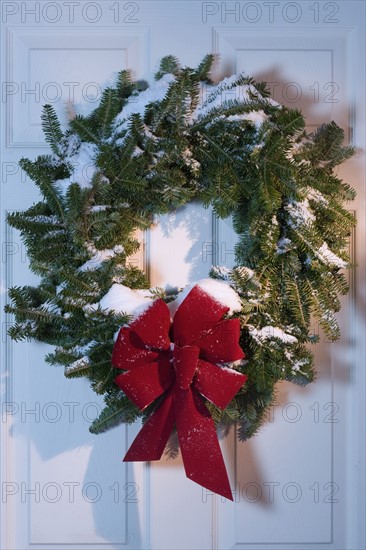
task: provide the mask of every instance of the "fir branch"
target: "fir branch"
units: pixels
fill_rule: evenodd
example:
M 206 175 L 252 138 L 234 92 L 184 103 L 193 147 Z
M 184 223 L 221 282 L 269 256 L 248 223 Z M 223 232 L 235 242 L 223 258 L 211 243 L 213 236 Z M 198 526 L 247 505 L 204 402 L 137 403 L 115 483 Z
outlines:
M 195 71 L 195 78 L 199 81 L 205 82 L 209 84 L 213 83 L 209 77 L 209 74 L 212 68 L 215 58 L 214 54 L 207 54 L 200 63 Z
M 171 55 L 168 55 L 161 59 L 159 70 L 156 72 L 155 76 L 155 80 L 159 80 L 166 74 L 172 73 L 170 74 L 178 75 L 180 70 L 180 65 L 178 60 L 175 56 Z
M 130 402 L 126 398 L 120 400 L 117 404 L 113 402 L 104 408 L 98 418 L 93 421 L 89 429 L 90 433 L 99 434 L 121 423 L 133 423 L 139 415 L 138 409 Z
M 41 116 L 42 124 L 42 128 L 46 138 L 47 143 L 49 144 L 53 152 L 60 157 L 63 155 L 60 152 L 60 143 L 63 138 L 63 134 L 61 128 L 55 109 L 50 104 L 45 104 Z

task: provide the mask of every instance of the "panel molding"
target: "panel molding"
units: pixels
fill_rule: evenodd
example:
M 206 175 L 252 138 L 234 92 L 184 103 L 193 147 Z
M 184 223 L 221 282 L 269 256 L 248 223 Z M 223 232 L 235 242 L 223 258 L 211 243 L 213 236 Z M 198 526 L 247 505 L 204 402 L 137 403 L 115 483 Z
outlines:
M 290 542 L 275 541 L 270 543 L 264 541 L 258 542 L 252 539 L 244 542 L 235 536 L 239 510 L 234 514 L 229 512 L 230 503 L 221 504 L 217 496 L 213 501 L 214 508 L 218 506 L 218 513 L 213 513 L 214 548 L 229 547 L 235 549 L 275 548 L 279 545 L 283 548 L 317 550 L 320 544 L 326 548 L 339 549 L 350 533 L 357 529 L 354 518 L 350 514 L 345 522 L 340 521 L 339 504 L 330 502 L 329 537 L 327 541 L 322 538 L 318 541 L 300 542 L 295 538 Z M 238 51 L 254 52 L 251 39 L 254 35 L 261 42 L 266 36 L 274 49 L 278 48 L 283 40 L 288 40 L 288 34 L 296 43 L 299 31 L 284 32 L 256 29 L 253 33 L 247 32 L 243 33 L 238 29 L 213 29 L 213 51 L 220 56 L 220 65 L 225 73 L 219 75 L 216 67 L 217 79 L 238 72 L 235 63 Z M 340 397 L 339 383 L 335 371 L 335 355 L 338 349 L 333 346 L 329 352 L 331 378 L 330 382 L 331 401 L 337 403 L 338 397 L 344 408 L 344 422 L 348 428 L 341 428 L 341 434 L 335 431 L 336 423 L 330 425 L 330 456 L 329 483 L 335 483 L 335 479 L 341 482 L 341 497 L 344 507 L 346 499 L 352 495 L 347 486 L 347 473 L 341 463 L 343 457 L 338 457 L 337 448 L 344 429 L 350 430 L 350 418 L 346 408 L 349 397 L 353 402 L 352 396 L 357 391 L 355 387 L 347 389 L 348 396 Z M 336 62 L 332 46 L 335 40 L 334 31 L 330 33 L 324 32 L 325 40 L 329 42 L 327 50 L 332 52 L 331 58 L 332 68 L 332 81 L 335 74 L 342 75 L 344 80 L 349 73 L 347 62 L 351 55 L 350 49 L 352 33 L 352 29 L 341 29 L 336 33 L 337 44 L 336 53 L 341 55 L 340 67 L 335 68 Z M 346 105 L 345 116 L 341 125 L 345 130 L 350 142 L 353 138 L 353 125 L 355 120 L 353 94 L 353 80 L 348 86 L 348 92 L 342 98 L 342 105 Z M 354 334 L 355 316 L 354 302 L 355 292 L 355 273 L 350 271 L 349 276 L 350 291 L 349 296 L 348 324 L 351 328 L 345 335 L 345 340 Z M 355 348 L 344 343 L 342 355 L 347 347 L 348 364 L 355 365 Z M 350 241 L 350 255 L 352 262 L 356 261 L 356 252 L 355 231 L 353 231 Z M 311 37 L 319 37 L 319 33 L 307 30 L 306 35 L 313 51 L 316 51 L 316 41 L 311 42 Z M 216 222 L 214 240 L 220 242 L 220 228 L 222 220 Z M 229 458 L 234 461 L 236 472 L 238 444 L 234 435 L 234 456 Z M 349 440 L 356 439 L 354 428 L 347 435 Z M 341 44 L 346 45 L 346 52 L 340 54 Z M 352 494 L 356 494 L 354 485 Z M 352 454 L 346 453 L 347 457 L 352 456 Z M 249 42 L 250 48 L 246 47 Z M 291 39 L 289 49 L 291 49 Z
M 240 28 L 230 27 L 213 27 L 212 32 L 213 51 L 220 59 L 220 69 L 216 65 L 216 77 L 220 78 L 237 72 L 236 61 L 239 53 L 248 52 L 248 57 L 258 52 L 272 51 L 311 53 L 328 53 L 331 57 L 331 79 L 328 85 L 342 83 L 344 89 L 339 87 L 335 92 L 330 85 L 327 89 L 327 96 L 329 100 L 323 102 L 330 105 L 329 122 L 333 119 L 343 128 L 350 144 L 352 140 L 352 129 L 353 119 L 352 98 L 354 94 L 352 83 L 349 78 L 343 76 L 347 73 L 350 51 L 354 29 L 350 27 L 339 27 L 335 30 L 321 28 L 317 30 L 313 28 L 289 29 L 284 30 L 273 28 L 269 29 L 260 27 L 253 29 L 246 29 L 244 34 Z M 307 124 L 308 130 L 314 130 L 318 124 L 313 122 Z M 309 87 L 314 96 L 319 96 L 319 89 L 313 89 Z M 316 118 L 327 121 L 320 113 Z M 292 84 L 289 82 L 280 82 L 286 86 Z M 314 99 L 313 105 L 320 102 Z M 341 107 L 343 112 L 339 112 Z M 256 76 L 252 74 L 248 76 Z
M 248 56 L 266 50 L 279 50 L 284 48 L 292 51 L 304 51 L 301 39 L 307 39 L 309 52 L 330 52 L 331 68 L 331 81 L 341 83 L 344 89 L 336 108 L 341 107 L 343 113 L 341 117 L 332 116 L 345 131 L 349 143 L 353 142 L 353 127 L 355 123 L 355 80 L 352 76 L 352 57 L 355 53 L 355 30 L 351 26 L 329 30 L 325 29 L 288 29 L 284 30 L 263 28 L 247 29 L 243 32 L 240 28 L 229 27 L 212 28 L 213 51 L 221 60 L 216 66 L 216 80 L 239 71 L 237 64 L 238 55 L 244 51 L 248 51 Z M 343 436 L 350 442 L 351 452 L 345 453 L 345 459 L 353 461 L 356 457 L 355 440 L 356 435 L 354 425 L 350 434 L 350 418 L 347 405 L 349 399 L 354 402 L 356 386 L 349 387 L 342 398 L 339 382 L 339 360 L 336 347 L 332 345 L 329 354 L 331 379 L 325 380 L 330 386 L 330 401 L 341 404 L 343 426 L 332 423 L 329 430 L 330 460 L 328 481 L 334 484 L 336 480 L 340 485 L 339 499 L 342 504 L 330 502 L 327 506 L 332 508 L 326 510 L 329 523 L 329 538 L 325 537 L 326 529 L 321 538 L 300 542 L 294 537 L 291 542 L 281 542 L 273 532 L 274 542 L 257 541 L 251 537 L 247 540 L 238 538 L 236 523 L 239 519 L 239 510 L 244 511 L 245 507 L 239 508 L 234 515 L 229 502 L 223 503 L 216 497 L 212 504 L 219 509 L 213 516 L 214 548 L 229 547 L 235 549 L 278 548 L 318 550 L 320 543 L 323 548 L 340 549 L 351 532 L 354 540 L 354 530 L 358 528 L 351 512 L 346 521 L 340 521 L 342 512 L 345 508 L 345 500 L 352 498 L 347 483 L 347 473 L 337 450 Z M 343 320 L 342 324 L 350 326 L 340 342 L 342 356 L 347 353 L 346 364 L 356 365 L 355 347 L 348 344 L 349 339 L 355 333 L 353 327 L 356 321 L 355 310 L 355 272 L 348 272 L 350 290 L 347 300 L 347 321 Z M 236 435 L 231 433 L 233 450 L 229 452 L 230 463 L 235 472 L 232 482 L 236 482 L 238 441 Z M 351 260 L 355 262 L 356 246 L 356 237 L 354 229 L 349 243 Z M 219 243 L 222 221 L 215 221 L 215 240 Z M 355 472 L 352 478 L 354 495 L 355 489 Z M 351 504 L 354 511 L 356 504 Z M 259 63 L 258 72 L 262 68 Z M 222 70 L 220 74 L 218 64 Z
M 149 28 L 141 27 L 112 29 L 107 27 L 99 27 L 95 29 L 85 29 L 84 27 L 60 28 L 56 30 L 30 28 L 8 27 L 6 36 L 7 66 L 6 80 L 9 86 L 6 99 L 6 126 L 5 130 L 6 138 L 6 147 L 11 148 L 36 148 L 45 147 L 45 142 L 40 136 L 40 124 L 31 123 L 30 117 L 31 109 L 28 102 L 23 102 L 22 94 L 23 86 L 25 90 L 29 89 L 30 80 L 29 67 L 29 56 L 31 51 L 47 51 L 86 50 L 102 52 L 107 51 L 118 51 L 125 52 L 127 66 L 133 73 L 134 78 L 148 79 L 150 73 L 149 64 Z M 26 76 L 24 69 L 24 62 L 28 58 Z M 42 104 L 47 102 L 47 98 L 42 98 Z
M 2 325 L 2 342 L 0 371 L 1 379 L 1 456 L 0 467 L 2 488 L 0 502 L 2 530 L 0 539 L 1 547 L 10 550 L 17 550 L 21 547 L 36 550 L 43 550 L 46 546 L 51 550 L 58 550 L 61 546 L 73 550 L 95 550 L 96 546 L 105 549 L 127 550 L 142 547 L 146 539 L 145 521 L 149 518 L 149 500 L 147 496 L 149 484 L 148 467 L 141 463 L 134 464 L 124 463 L 121 470 L 121 477 L 118 481 L 118 505 L 125 509 L 121 520 L 124 524 L 124 540 L 109 542 L 84 542 L 72 543 L 64 542 L 60 532 L 60 541 L 39 540 L 32 535 L 32 520 L 34 501 L 33 497 L 25 497 L 25 501 L 20 501 L 19 488 L 22 482 L 27 489 L 34 487 L 34 478 L 32 482 L 32 442 L 31 424 L 19 433 L 15 423 L 15 433 L 13 433 L 13 419 L 7 404 L 21 405 L 27 403 L 27 407 L 32 408 L 32 402 L 24 401 L 24 394 L 18 395 L 14 387 L 15 379 L 19 381 L 14 364 L 15 344 L 6 333 L 7 328 L 15 322 L 12 314 L 6 320 L 2 307 L 1 311 Z M 2 259 L 5 287 L 8 289 L 15 285 L 14 278 L 15 273 L 19 273 L 17 263 L 24 262 L 20 239 L 11 226 L 5 222 Z M 121 425 L 119 440 L 125 444 L 113 449 L 116 454 L 120 453 L 123 446 L 128 449 L 141 426 L 139 422 L 132 425 Z M 16 495 L 5 494 L 6 483 L 16 483 L 18 487 Z M 138 485 L 137 500 L 129 500 L 133 492 L 128 484 L 132 482 Z M 23 381 L 26 386 L 32 376 L 28 369 L 23 375 Z M 89 480 L 80 478 L 79 489 L 85 487 Z M 108 490 L 112 494 L 110 487 L 101 481 L 103 494 Z M 40 483 L 41 496 L 44 486 L 43 479 L 35 477 L 36 481 Z M 134 524 L 132 514 L 138 514 L 139 521 Z M 4 221 L 11 210 L 4 210 L 3 215 Z M 136 510 L 132 511 L 130 502 L 135 502 Z M 87 472 L 90 459 L 84 464 Z M 10 303 L 8 297 L 0 302 Z M 62 492 L 62 499 L 67 491 L 66 487 Z M 19 424 L 19 416 L 13 418 Z M 24 369 L 30 365 L 23 365 Z M 84 428 L 87 432 L 87 423 Z M 44 349 L 39 349 L 40 354 Z M 19 529 L 20 524 L 23 528 Z

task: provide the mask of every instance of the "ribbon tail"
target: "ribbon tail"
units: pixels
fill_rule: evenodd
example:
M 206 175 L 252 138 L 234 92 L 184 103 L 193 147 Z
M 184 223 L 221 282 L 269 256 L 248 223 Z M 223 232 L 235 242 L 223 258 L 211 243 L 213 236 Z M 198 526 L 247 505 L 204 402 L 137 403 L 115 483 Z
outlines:
M 123 460 L 127 462 L 136 461 L 151 461 L 160 459 L 173 428 L 175 420 L 173 398 L 170 391 L 161 403 L 144 424 L 140 431 L 137 435 L 125 456 Z
M 198 393 L 193 389 L 182 390 L 177 388 L 174 393 L 176 425 L 186 476 L 203 487 L 233 501 L 230 485 L 216 432 L 215 426 L 210 414 Z

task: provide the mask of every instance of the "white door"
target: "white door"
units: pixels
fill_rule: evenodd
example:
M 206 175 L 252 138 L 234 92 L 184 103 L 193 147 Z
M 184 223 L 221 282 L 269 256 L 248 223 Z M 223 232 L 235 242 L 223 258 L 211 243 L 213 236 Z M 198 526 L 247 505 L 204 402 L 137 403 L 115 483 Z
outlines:
M 180 457 L 149 464 L 123 464 L 121 460 L 140 426 L 122 426 L 95 437 L 87 429 L 103 405 L 83 380 L 65 380 L 62 370 L 45 365 L 44 357 L 50 348 L 37 342 L 12 343 L 5 333 L 11 322 L 2 312 L 1 359 L 1 507 L 1 548 L 5 550 L 114 549 L 315 549 L 323 548 L 365 550 L 365 376 L 364 372 L 365 182 L 364 178 L 365 106 L 365 3 L 361 1 L 319 2 L 302 1 L 294 2 L 108 1 L 2 1 L 2 88 L 1 283 L 1 312 L 6 301 L 7 287 L 34 283 L 37 279 L 28 271 L 26 253 L 17 233 L 6 227 L 5 212 L 26 209 L 39 196 L 16 163 L 23 156 L 32 158 L 47 151 L 40 127 L 40 112 L 44 103 L 53 103 L 64 123 L 72 103 L 81 113 L 94 108 L 100 88 L 119 69 L 132 69 L 136 77 L 150 80 L 161 56 L 175 54 L 183 63 L 194 67 L 208 51 L 219 54 L 217 78 L 242 71 L 269 82 L 275 100 L 304 110 L 310 128 L 333 119 L 345 129 L 347 140 L 358 148 L 356 156 L 341 168 L 342 177 L 358 190 L 357 200 L 349 206 L 359 221 L 349 246 L 359 269 L 350 275 L 351 293 L 344 299 L 340 321 L 343 337 L 336 343 L 320 342 L 315 353 L 319 380 L 304 389 L 286 383 L 278 387 L 278 402 L 258 436 L 242 444 L 233 431 L 221 442 L 234 495 L 234 504 L 214 495 L 186 479 Z M 151 285 L 185 284 L 206 276 L 212 264 L 232 266 L 234 235 L 229 220 L 217 222 L 208 210 L 192 205 L 166 218 L 148 234 L 140 261 L 150 268 Z M 169 263 L 158 255 L 162 247 Z

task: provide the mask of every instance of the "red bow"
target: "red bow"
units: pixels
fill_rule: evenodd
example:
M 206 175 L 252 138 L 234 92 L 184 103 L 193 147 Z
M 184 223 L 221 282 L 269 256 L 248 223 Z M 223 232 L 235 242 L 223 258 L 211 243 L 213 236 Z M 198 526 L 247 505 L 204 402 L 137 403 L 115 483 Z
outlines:
M 113 350 L 112 363 L 116 367 L 127 371 L 115 377 L 115 382 L 136 405 L 142 410 L 164 394 L 159 404 L 143 426 L 126 454 L 124 461 L 148 461 L 160 459 L 175 424 L 187 477 L 210 490 L 232 500 L 231 490 L 219 444 L 214 423 L 204 403 L 205 398 L 223 410 L 246 381 L 247 376 L 229 368 L 221 367 L 216 364 L 237 361 L 245 356 L 238 343 L 240 334 L 240 324 L 238 319 L 222 320 L 223 315 L 229 310 L 196 285 L 189 293 L 177 310 L 172 325 L 168 305 L 159 298 L 128 327 L 121 328 Z

